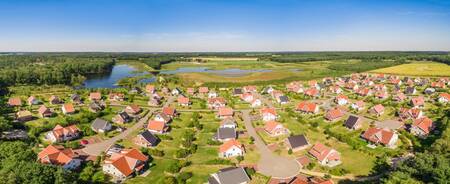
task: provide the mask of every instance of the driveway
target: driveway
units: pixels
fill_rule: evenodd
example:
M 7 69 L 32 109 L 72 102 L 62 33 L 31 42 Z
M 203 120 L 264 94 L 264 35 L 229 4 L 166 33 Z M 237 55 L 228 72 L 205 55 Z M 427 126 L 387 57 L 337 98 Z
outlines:
M 261 139 L 257 134 L 255 129 L 252 124 L 248 109 L 243 111 L 243 117 L 244 123 L 249 135 L 255 139 L 255 144 L 261 156 L 261 157 L 258 163 L 258 171 L 263 174 L 269 176 L 276 178 L 290 178 L 297 175 L 300 170 L 300 166 L 296 160 L 279 156 L 271 152 L 267 146 Z

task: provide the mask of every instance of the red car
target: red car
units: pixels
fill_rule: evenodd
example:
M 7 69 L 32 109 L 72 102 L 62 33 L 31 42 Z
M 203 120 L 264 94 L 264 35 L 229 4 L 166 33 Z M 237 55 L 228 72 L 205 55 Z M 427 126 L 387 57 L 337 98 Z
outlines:
M 90 143 L 86 140 L 81 140 L 80 143 L 82 145 L 86 145 Z

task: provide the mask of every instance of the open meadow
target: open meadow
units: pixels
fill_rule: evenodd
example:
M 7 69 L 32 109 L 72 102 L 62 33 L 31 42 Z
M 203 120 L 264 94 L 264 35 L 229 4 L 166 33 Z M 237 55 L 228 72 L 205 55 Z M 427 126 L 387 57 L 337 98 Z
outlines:
M 383 73 L 401 75 L 422 76 L 433 76 L 437 77 L 444 76 L 450 76 L 450 66 L 446 64 L 434 62 L 414 62 L 412 63 L 399 65 L 391 67 L 378 69 L 370 72 L 375 73 Z

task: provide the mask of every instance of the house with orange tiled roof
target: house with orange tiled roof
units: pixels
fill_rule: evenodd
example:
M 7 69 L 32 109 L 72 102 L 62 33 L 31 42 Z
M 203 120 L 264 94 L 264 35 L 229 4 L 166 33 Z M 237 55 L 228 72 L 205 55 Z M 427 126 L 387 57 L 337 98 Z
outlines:
M 12 97 L 8 99 L 8 105 L 12 107 L 15 106 L 21 106 L 22 104 L 22 100 L 18 97 Z
M 65 169 L 73 170 L 74 169 L 78 168 L 81 164 L 81 160 L 79 157 L 79 155 L 69 148 L 64 148 L 63 146 L 53 145 L 49 145 L 44 149 L 40 152 L 38 154 L 38 161 L 43 164 L 47 164 L 61 166 Z
M 333 167 L 338 165 L 342 163 L 341 161 L 340 154 L 339 152 L 320 143 L 317 143 L 307 152 L 311 155 L 318 160 L 319 163 L 324 166 Z
M 320 93 L 318 89 L 314 88 L 310 88 L 306 90 L 305 90 L 304 94 L 311 97 L 316 97 L 320 96 Z
M 217 116 L 221 119 L 223 119 L 233 117 L 234 113 L 232 108 L 228 107 L 222 107 L 220 108 L 219 108 Z
M 38 112 L 39 116 L 43 118 L 45 117 L 49 117 L 53 116 L 53 112 L 49 107 L 48 109 L 45 105 L 41 105 L 38 110 Z
M 338 86 L 331 86 L 329 87 L 329 91 L 330 91 L 335 94 L 339 94 L 342 93 L 342 89 Z
M 143 172 L 148 160 L 148 157 L 136 149 L 124 149 L 117 153 L 113 153 L 109 158 L 105 159 L 104 163 L 102 167 L 103 172 L 114 177 L 116 179 L 123 180 L 131 176 L 136 173 L 141 173 Z
M 360 96 L 368 96 L 372 94 L 372 90 L 368 88 L 361 88 L 357 90 L 355 90 L 355 93 Z
M 134 115 L 139 114 L 142 110 L 138 105 L 134 104 L 131 104 L 127 106 L 124 111 L 129 114 Z
M 260 113 L 262 117 L 263 121 L 273 121 L 277 119 L 278 115 L 275 109 L 276 108 L 263 107 L 265 108 L 260 109 Z
M 395 95 L 394 94 L 393 100 L 399 102 L 405 101 L 404 100 L 408 97 L 403 93 L 400 92 L 398 93 Z
M 207 87 L 199 87 L 198 93 L 202 95 L 206 95 L 209 91 L 209 88 Z
M 392 148 L 395 147 L 398 140 L 398 134 L 390 130 L 386 129 L 371 127 L 370 127 L 363 133 L 361 137 L 371 143 L 376 144 L 381 144 L 388 147 Z
M 186 93 L 190 95 L 194 95 L 195 93 L 195 89 L 193 88 L 187 88 L 186 91 Z
M 403 120 L 410 119 L 417 119 L 422 117 L 423 115 L 423 113 L 421 109 L 415 108 L 407 109 L 409 108 L 402 108 L 404 107 L 400 108 L 399 113 L 398 113 L 400 118 Z
M 284 135 L 289 133 L 289 130 L 285 128 L 282 124 L 275 121 L 269 121 L 265 123 L 264 130 L 271 136 L 275 136 Z
M 250 102 L 255 98 L 253 94 L 249 92 L 247 92 L 240 95 L 241 100 L 245 101 L 246 102 Z
M 446 103 L 450 102 L 450 94 L 448 93 L 441 93 L 439 96 L 438 101 L 441 103 Z
M 124 101 L 125 97 L 126 96 L 122 93 L 110 93 L 108 97 L 109 100 L 112 101 Z
M 361 100 L 357 101 L 351 104 L 351 108 L 355 110 L 360 111 L 364 109 L 365 107 L 365 102 Z
M 155 86 L 150 84 L 147 84 L 145 88 L 146 92 L 151 94 L 155 93 Z
M 75 109 L 72 103 L 65 103 L 67 104 L 63 104 L 62 109 L 63 114 L 73 114 L 75 113 Z
M 167 132 L 168 128 L 169 128 L 166 124 L 166 123 L 162 121 L 151 120 L 148 122 L 147 129 L 147 130 L 153 133 L 163 134 L 163 133 Z
M 345 105 L 347 104 L 349 99 L 348 98 L 348 97 L 342 94 L 339 95 L 335 97 L 335 102 L 339 105 Z
M 304 102 L 300 102 L 296 107 L 296 110 L 299 111 L 306 113 L 313 113 L 315 114 L 319 112 L 319 106 L 316 104 L 312 102 L 302 101 Z
M 329 121 L 333 121 L 338 119 L 344 116 L 345 115 L 343 110 L 342 110 L 338 108 L 335 108 L 328 110 L 325 116 L 325 119 Z
M 101 98 L 101 93 L 99 92 L 91 92 L 89 96 L 89 99 L 92 101 L 100 101 L 102 97 Z
M 287 84 L 286 87 L 287 91 L 290 92 L 299 93 L 303 93 L 304 91 L 303 85 L 298 81 L 294 81 L 292 82 Z
M 387 91 L 379 90 L 380 91 L 376 91 L 374 96 L 378 98 L 379 99 L 386 99 L 390 96 L 389 95 Z
M 369 110 L 369 112 L 378 116 L 381 116 L 384 112 L 385 109 L 383 105 L 382 104 L 378 104 L 374 106 Z
M 221 97 L 217 97 L 215 98 L 208 98 L 208 108 L 213 109 L 217 109 L 221 107 L 225 107 L 226 103 L 226 102 L 225 98 Z
M 417 96 L 419 97 L 415 97 L 411 99 L 411 106 L 412 104 L 414 108 L 422 108 L 425 104 L 425 100 L 423 96 Z
M 62 142 L 75 139 L 79 137 L 81 132 L 79 128 L 75 125 L 67 126 L 68 127 L 63 127 L 60 125 L 56 125 L 53 130 L 48 132 L 47 133 L 45 138 L 48 140 L 52 142 Z
M 182 106 L 189 106 L 190 104 L 190 99 L 187 97 L 181 95 L 181 97 L 180 95 L 177 99 L 178 104 Z
M 253 85 L 248 85 L 250 86 L 244 86 L 243 89 L 244 92 L 257 92 L 257 87 Z
M 262 101 L 258 98 L 256 98 L 251 102 L 250 103 L 251 107 L 260 107 L 262 105 Z
M 415 119 L 410 129 L 411 133 L 419 137 L 424 138 L 429 135 L 429 134 L 434 128 L 435 127 L 432 120 L 427 117 L 420 117 L 422 118 Z
M 175 108 L 171 107 L 163 107 L 162 109 L 162 113 L 170 117 L 171 118 L 175 117 L 177 114 Z
M 445 88 L 446 86 L 444 82 L 438 81 L 440 82 L 433 82 L 431 83 L 431 87 L 436 88 Z
M 225 142 L 219 147 L 219 157 L 224 158 L 226 158 L 238 156 L 243 156 L 245 152 L 245 150 L 243 146 L 238 140 L 233 139 Z

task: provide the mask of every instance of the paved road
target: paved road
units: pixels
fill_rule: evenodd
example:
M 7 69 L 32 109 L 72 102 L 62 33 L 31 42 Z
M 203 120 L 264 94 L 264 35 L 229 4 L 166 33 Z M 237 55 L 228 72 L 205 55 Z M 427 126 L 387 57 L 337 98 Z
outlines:
M 101 152 L 105 152 L 109 148 L 118 140 L 127 138 L 131 133 L 138 129 L 142 128 L 145 123 L 146 123 L 148 119 L 153 113 L 156 109 L 149 109 L 149 112 L 134 125 L 118 135 L 109 139 L 96 143 L 92 144 L 88 144 L 84 149 L 83 147 L 83 152 L 93 156 L 97 156 L 101 154 Z M 166 103 L 165 106 L 172 103 L 175 99 L 175 97 L 170 97 Z
M 259 172 L 265 175 L 270 176 L 274 178 L 281 178 L 279 179 L 289 178 L 295 176 L 299 173 L 300 166 L 296 160 L 279 156 L 274 154 L 269 150 L 267 146 L 261 139 L 256 132 L 256 131 L 252 124 L 249 113 L 251 111 L 245 110 L 243 113 L 243 117 L 245 126 L 249 135 L 255 138 L 255 144 L 258 149 L 260 153 L 261 157 L 258 163 L 258 168 Z

